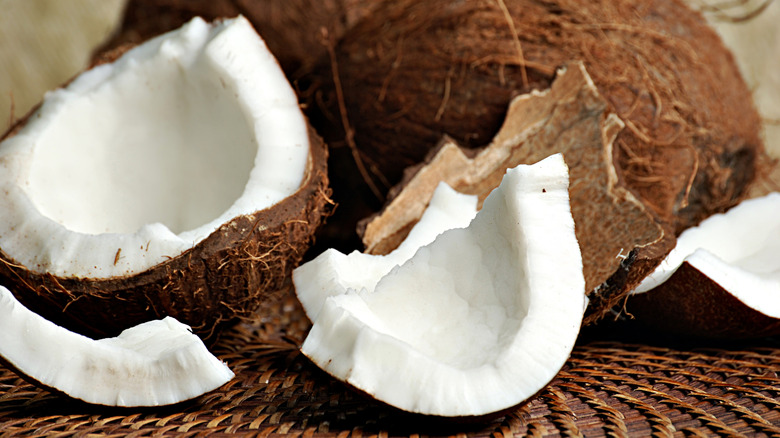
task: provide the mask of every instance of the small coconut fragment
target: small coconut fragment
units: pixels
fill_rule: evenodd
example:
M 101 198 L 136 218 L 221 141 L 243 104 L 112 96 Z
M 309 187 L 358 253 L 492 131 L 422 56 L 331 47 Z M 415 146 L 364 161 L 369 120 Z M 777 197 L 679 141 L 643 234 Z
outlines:
M 780 331 L 780 219 L 780 193 L 775 192 L 760 198 L 747 200 L 723 214 L 715 215 L 681 234 L 674 249 L 657 269 L 636 288 L 628 302 L 629 313 L 641 324 L 680 336 L 735 339 L 779 335 Z
M 293 276 L 296 292 L 314 324 L 302 346 L 302 352 L 326 372 L 383 402 L 408 412 L 443 417 L 477 417 L 497 413 L 522 403 L 550 383 L 569 356 L 580 329 L 585 303 L 582 262 L 569 205 L 567 168 L 560 154 L 531 165 L 521 165 L 508 171 L 500 186 L 486 198 L 482 208 L 466 228 L 445 230 L 429 244 L 418 249 L 411 258 L 388 270 L 380 256 L 365 256 L 382 267 L 373 272 L 379 276 L 359 279 L 369 262 L 356 257 L 336 265 L 315 260 L 299 267 Z M 425 216 L 409 236 L 416 236 L 418 226 L 433 227 Z
M 283 288 L 311 242 L 312 235 L 330 210 L 325 145 L 307 124 L 295 94 L 276 61 L 247 19 L 239 17 L 211 23 L 197 17 L 181 28 L 140 44 L 114 61 L 87 70 L 63 88 L 50 92 L 39 108 L 0 142 L 0 281 L 9 286 L 25 305 L 62 325 L 87 335 L 112 336 L 133 325 L 170 314 L 203 335 L 213 332 L 220 322 L 249 315 Z
M 662 247 L 649 259 L 644 249 L 654 245 L 672 249 L 662 227 L 639 201 L 626 188 L 615 169 L 613 142 L 624 126 L 622 121 L 609 111 L 606 103 L 594 86 L 582 63 L 577 62 L 559 71 L 550 88 L 542 92 L 534 92 L 515 98 L 510 105 L 504 124 L 490 144 L 482 149 L 463 150 L 452 140 L 445 141 L 432 157 L 407 173 L 407 178 L 394 190 L 392 199 L 380 214 L 366 220 L 362 234 L 367 253 L 384 254 L 397 245 L 424 210 L 434 188 L 441 180 L 461 192 L 477 195 L 482 200 L 497 186 L 506 169 L 535 162 L 550 154 L 562 152 L 569 167 L 571 205 L 578 239 L 583 256 L 587 292 L 591 295 L 592 306 L 590 313 L 594 321 L 617 303 L 660 261 L 659 253 L 664 254 Z M 646 262 L 638 263 L 632 251 L 640 252 Z M 630 277 L 624 272 L 626 268 L 631 271 Z
M 70 331 L 47 320 L 24 307 L 7 288 L 0 286 L 0 360 L 34 383 L 89 403 L 110 406 L 157 406 L 177 403 L 197 397 L 215 389 L 231 380 L 235 376 L 227 365 L 211 354 L 201 340 L 184 325 L 172 317 L 146 322 L 123 331 L 118 337 L 94 340 Z

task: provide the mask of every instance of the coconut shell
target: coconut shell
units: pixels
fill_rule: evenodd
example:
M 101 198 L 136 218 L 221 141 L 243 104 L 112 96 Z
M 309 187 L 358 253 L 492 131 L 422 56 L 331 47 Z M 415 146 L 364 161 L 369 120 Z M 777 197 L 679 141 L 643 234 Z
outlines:
M 330 88 L 322 91 L 321 108 L 330 124 L 317 127 L 332 147 L 346 143 L 358 152 L 346 158 L 357 156 L 366 171 L 362 177 L 377 187 L 390 187 L 400 182 L 404 168 L 421 162 L 446 134 L 465 147 L 480 147 L 490 142 L 502 124 L 508 103 L 516 95 L 549 88 L 558 67 L 570 61 L 582 61 L 610 108 L 626 125 L 615 141 L 616 171 L 629 189 L 675 232 L 688 228 L 713 213 L 722 211 L 740 201 L 753 177 L 756 157 L 762 153 L 759 118 L 732 56 L 700 15 L 679 1 L 609 0 L 554 0 L 542 2 L 527 0 L 424 1 L 399 0 L 381 2 L 368 16 L 346 32 L 331 60 L 320 69 L 323 84 L 330 76 Z M 338 126 L 346 129 L 327 131 Z
M 252 315 L 287 290 L 291 273 L 301 260 L 312 242 L 314 233 L 332 210 L 327 173 L 327 149 L 321 138 L 310 128 L 310 152 L 307 172 L 299 189 L 284 200 L 266 209 L 232 219 L 189 250 L 165 262 L 136 275 L 104 279 L 61 277 L 32 271 L 19 264 L 0 249 L 0 283 L 8 287 L 26 307 L 69 329 L 93 337 L 115 336 L 124 329 L 149 320 L 171 316 L 192 327 L 193 331 L 206 338 L 218 333 L 221 325 Z
M 628 301 L 627 312 L 637 324 L 658 334 L 689 338 L 727 340 L 746 339 L 780 335 L 780 319 L 768 315 L 742 301 L 694 266 L 684 261 L 666 282 L 647 292 L 631 296 Z

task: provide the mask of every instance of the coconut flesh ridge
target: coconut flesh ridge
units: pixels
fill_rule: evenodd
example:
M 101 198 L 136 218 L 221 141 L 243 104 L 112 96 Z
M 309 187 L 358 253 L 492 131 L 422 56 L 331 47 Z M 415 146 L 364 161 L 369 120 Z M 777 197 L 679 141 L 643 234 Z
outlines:
M 0 357 L 25 376 L 47 387 L 56 389 L 70 396 L 90 403 L 111 406 L 156 406 L 176 403 L 199 396 L 220 386 L 233 378 L 234 374 L 225 364 L 211 354 L 200 339 L 185 325 L 170 317 L 147 322 L 128 329 L 116 337 L 94 340 L 60 327 L 32 312 L 20 304 L 9 290 L 0 285 Z
M 197 17 L 179 29 L 160 36 L 130 50 L 114 63 L 100 65 L 81 74 L 65 87 L 48 93 L 40 107 L 16 134 L 0 143 L 0 250 L 31 271 L 62 276 L 102 278 L 136 274 L 182 253 L 235 217 L 263 210 L 293 194 L 300 186 L 306 171 L 309 148 L 307 127 L 296 96 L 272 54 L 245 18 L 239 17 L 210 24 Z
M 636 294 L 647 293 L 667 281 L 685 261 L 706 275 L 745 304 L 771 317 L 780 318 L 780 231 L 780 193 L 774 192 L 759 198 L 746 200 L 724 213 L 714 215 L 704 220 L 697 226 L 686 230 L 679 236 L 676 246 L 654 272 L 645 278 L 632 293 Z
M 346 255 L 332 249 L 292 271 L 297 295 L 313 324 L 301 351 L 327 372 L 382 401 L 409 412 L 448 417 L 487 415 L 518 405 L 538 392 L 554 378 L 569 356 L 579 332 L 586 303 L 581 255 L 574 231 L 568 196 L 568 171 L 560 153 L 531 166 L 525 164 L 508 171 L 501 185 L 486 199 L 481 210 L 476 213 L 476 197 L 458 194 L 444 184 L 439 185 L 427 210 L 400 247 L 386 256 L 353 253 Z

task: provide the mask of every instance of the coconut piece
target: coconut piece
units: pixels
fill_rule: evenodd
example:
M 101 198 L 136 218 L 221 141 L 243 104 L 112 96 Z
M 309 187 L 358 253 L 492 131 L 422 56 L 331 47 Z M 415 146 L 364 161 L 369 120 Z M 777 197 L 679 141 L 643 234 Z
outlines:
M 583 61 L 597 88 L 626 126 L 615 139 L 616 169 L 629 189 L 677 233 L 740 201 L 754 175 L 755 157 L 761 153 L 760 120 L 732 56 L 703 18 L 680 1 L 654 0 L 557 0 L 540 2 L 524 0 L 427 1 L 401 0 L 382 2 L 367 17 L 348 30 L 336 48 L 335 58 L 321 69 L 321 77 L 336 77 L 320 101 L 332 120 L 344 120 L 346 129 L 333 134 L 317 127 L 331 145 L 346 138 L 358 155 L 372 183 L 380 188 L 385 180 L 392 186 L 400 181 L 403 169 L 421 162 L 445 133 L 465 147 L 481 147 L 489 142 L 503 123 L 507 105 L 515 95 L 548 88 L 558 67 L 574 60 Z M 333 74 L 332 63 L 338 67 L 338 76 Z
M 177 403 L 197 397 L 215 389 L 231 380 L 235 376 L 227 365 L 212 355 L 203 343 L 189 328 L 172 317 L 146 322 L 123 331 L 118 337 L 93 340 L 57 325 L 32 312 L 19 303 L 7 288 L 0 286 L 0 360 L 34 383 L 89 403 L 110 406 L 157 406 Z
M 566 165 L 559 154 L 532 165 L 522 165 L 508 171 L 500 186 L 485 199 L 483 207 L 466 228 L 447 229 L 428 245 L 419 248 L 411 258 L 390 270 L 379 256 L 365 256 L 382 267 L 372 272 L 380 277 L 358 277 L 366 272 L 363 261 L 356 257 L 338 264 L 314 260 L 293 271 L 295 290 L 314 324 L 301 348 L 303 353 L 326 372 L 383 402 L 408 412 L 445 417 L 473 417 L 497 413 L 526 401 L 551 381 L 567 359 L 580 329 L 585 303 L 582 263 L 568 200 Z M 418 226 L 433 227 L 425 216 L 410 235 L 416 235 Z
M 114 62 L 100 65 L 82 74 L 64 88 L 49 93 L 39 109 L 0 144 L 0 277 L 28 307 L 71 329 L 94 335 L 114 335 L 129 326 L 170 314 L 202 334 L 210 333 L 219 322 L 251 314 L 284 287 L 292 268 L 298 264 L 329 207 L 325 145 L 307 124 L 293 91 L 277 63 L 247 20 L 240 17 L 210 24 L 197 17 L 183 27 L 133 48 Z
M 392 199 L 380 214 L 371 218 L 364 224 L 363 240 L 367 253 L 382 254 L 395 247 L 425 209 L 434 187 L 442 180 L 459 192 L 478 195 L 481 201 L 496 187 L 507 168 L 535 162 L 550 154 L 562 152 L 569 168 L 571 206 L 583 259 L 586 287 L 594 306 L 590 311 L 594 320 L 621 300 L 661 260 L 662 250 L 654 253 L 655 260 L 634 265 L 637 255 L 627 258 L 631 252 L 656 244 L 672 249 L 662 227 L 646 209 L 626 188 L 615 170 L 613 141 L 624 126 L 621 120 L 608 111 L 608 106 L 596 89 L 582 63 L 578 62 L 560 70 L 549 89 L 520 96 L 511 102 L 504 124 L 490 144 L 481 150 L 464 150 L 452 140 L 446 141 L 425 164 L 410 170 L 406 180 L 394 190 Z M 631 277 L 625 275 L 625 269 L 633 269 Z
M 633 314 L 641 324 L 681 336 L 717 338 L 742 338 L 780 335 L 780 224 L 780 193 L 775 192 L 760 198 L 747 200 L 723 214 L 715 215 L 681 234 L 674 249 L 657 269 L 636 288 L 629 301 L 629 313 Z

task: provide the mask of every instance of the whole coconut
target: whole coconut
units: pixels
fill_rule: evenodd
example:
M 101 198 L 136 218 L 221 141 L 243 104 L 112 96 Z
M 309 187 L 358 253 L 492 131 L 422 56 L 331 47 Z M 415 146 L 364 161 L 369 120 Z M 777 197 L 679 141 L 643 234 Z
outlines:
M 379 3 L 370 15 L 347 31 L 319 75 L 328 87 L 320 100 L 327 123 L 319 126 L 336 157 L 353 158 L 355 154 L 339 154 L 338 145 L 350 145 L 364 170 L 362 178 L 381 189 L 398 183 L 405 168 L 421 161 L 445 134 L 468 147 L 485 146 L 502 124 L 510 98 L 533 90 L 549 88 L 557 67 L 572 60 L 582 60 L 598 89 L 626 126 L 615 141 L 618 173 L 630 189 L 676 233 L 740 201 L 754 176 L 757 157 L 761 154 L 760 121 L 748 90 L 730 54 L 702 17 L 679 1 L 601 0 L 470 0 L 396 0 Z M 343 204 L 363 182 L 339 183 L 334 174 L 334 197 Z

